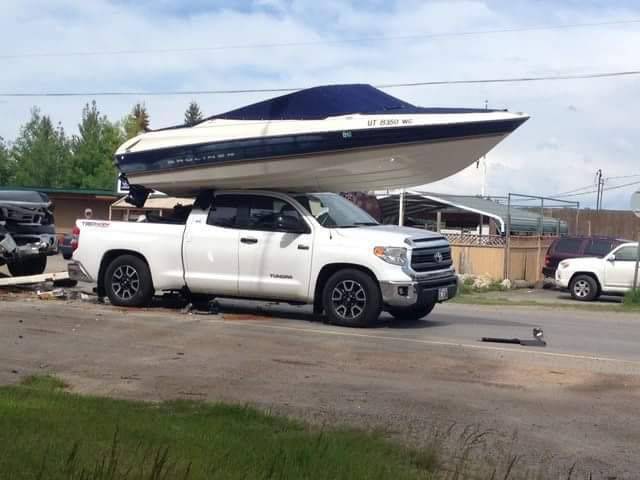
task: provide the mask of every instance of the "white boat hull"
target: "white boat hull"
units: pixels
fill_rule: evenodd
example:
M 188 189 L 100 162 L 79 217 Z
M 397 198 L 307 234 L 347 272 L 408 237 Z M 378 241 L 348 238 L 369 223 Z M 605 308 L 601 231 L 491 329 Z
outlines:
M 489 151 L 508 135 L 501 134 L 419 143 L 401 144 L 336 152 L 327 152 L 291 157 L 278 157 L 254 161 L 233 161 L 210 164 L 179 167 L 166 171 L 154 171 L 132 172 L 128 174 L 129 182 L 170 194 L 194 193 L 201 189 L 261 188 L 294 191 L 362 191 L 417 186 L 437 181 L 450 176 L 465 168 Z

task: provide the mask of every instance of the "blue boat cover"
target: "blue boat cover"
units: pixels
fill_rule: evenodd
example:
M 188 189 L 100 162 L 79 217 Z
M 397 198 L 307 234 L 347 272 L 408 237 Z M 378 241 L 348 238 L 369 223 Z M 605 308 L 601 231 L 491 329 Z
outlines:
M 417 107 L 390 95 L 370 85 L 364 84 L 345 84 L 313 87 L 267 100 L 207 118 L 207 120 L 216 119 L 251 120 L 314 120 L 335 116 L 354 114 L 375 114 L 458 113 L 485 112 L 485 109 L 431 108 Z

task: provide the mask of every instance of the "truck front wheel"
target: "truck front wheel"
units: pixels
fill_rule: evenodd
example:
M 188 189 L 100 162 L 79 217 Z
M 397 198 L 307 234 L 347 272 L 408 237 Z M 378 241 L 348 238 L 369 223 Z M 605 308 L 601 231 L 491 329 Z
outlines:
M 47 263 L 47 255 L 33 255 L 21 259 L 9 262 L 7 266 L 12 276 L 16 277 L 23 276 L 40 275 L 45 271 Z
M 141 307 L 149 304 L 153 296 L 154 291 L 150 271 L 147 263 L 138 257 L 131 255 L 121 255 L 113 260 L 106 269 L 104 279 L 105 290 L 112 305 L 131 307 Z
M 579 301 L 591 301 L 596 299 L 599 295 L 599 288 L 595 279 L 588 275 L 577 275 L 571 280 L 569 288 L 572 298 Z
M 330 323 L 348 326 L 362 327 L 374 324 L 379 317 L 382 307 L 382 302 L 379 288 L 375 280 L 365 272 L 355 269 L 344 269 L 333 274 L 328 280 L 323 290 L 323 307 Z
M 431 304 L 423 305 L 415 305 L 408 307 L 393 307 L 389 308 L 389 312 L 396 320 L 405 321 L 416 321 L 421 319 L 430 314 L 434 307 L 435 307 L 435 303 Z

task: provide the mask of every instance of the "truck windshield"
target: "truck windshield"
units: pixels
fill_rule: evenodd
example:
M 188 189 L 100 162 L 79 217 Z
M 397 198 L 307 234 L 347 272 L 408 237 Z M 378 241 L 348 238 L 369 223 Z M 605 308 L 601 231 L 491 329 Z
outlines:
M 322 226 L 332 228 L 353 228 L 361 226 L 372 226 L 380 224 L 362 209 L 340 195 L 332 193 L 315 193 L 311 194 L 301 194 L 293 196 Z

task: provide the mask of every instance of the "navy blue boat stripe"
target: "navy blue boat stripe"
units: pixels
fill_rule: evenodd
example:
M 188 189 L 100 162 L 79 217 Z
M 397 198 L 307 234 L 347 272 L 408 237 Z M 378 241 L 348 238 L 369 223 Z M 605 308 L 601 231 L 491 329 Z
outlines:
M 170 169 L 240 161 L 261 160 L 276 157 L 286 157 L 356 149 L 371 148 L 410 143 L 427 143 L 443 140 L 507 134 L 513 131 L 525 121 L 526 117 L 516 119 L 419 126 L 408 126 L 327 132 L 305 133 L 205 143 L 137 152 L 129 152 L 115 156 L 115 161 L 120 171 L 126 174 Z

